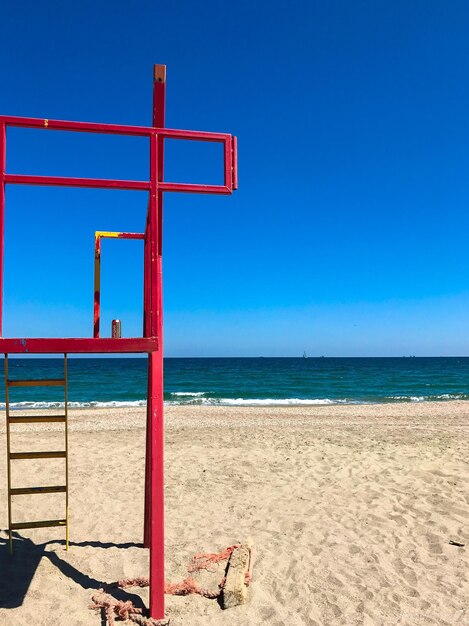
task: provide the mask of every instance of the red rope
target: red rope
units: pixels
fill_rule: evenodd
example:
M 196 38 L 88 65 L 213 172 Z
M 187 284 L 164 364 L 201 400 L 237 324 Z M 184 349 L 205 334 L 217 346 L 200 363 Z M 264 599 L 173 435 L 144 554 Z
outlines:
M 218 597 L 224 585 L 224 577 L 220 583 L 218 591 L 212 591 L 199 587 L 193 577 L 189 577 L 178 583 L 165 582 L 165 594 L 170 595 L 181 595 L 197 594 L 207 598 L 214 598 Z M 200 553 L 193 556 L 190 564 L 187 570 L 191 573 L 203 570 L 210 570 L 210 566 L 225 560 L 229 559 L 232 553 L 240 545 L 234 545 L 229 547 L 218 553 Z M 145 587 L 149 586 L 149 577 L 138 577 L 131 579 L 124 579 L 117 581 L 114 585 L 121 588 L 126 588 L 136 586 L 141 587 Z M 250 584 L 247 580 L 246 584 Z
M 194 555 L 188 569 L 189 572 L 194 572 L 199 571 L 203 569 L 211 571 L 210 566 L 224 560 L 228 560 L 235 549 L 239 547 L 239 544 L 228 547 L 224 550 L 218 553 L 202 553 Z
M 160 626 L 162 622 L 149 618 L 145 618 L 142 614 L 142 609 L 135 607 L 131 601 L 123 601 L 115 599 L 114 597 L 104 592 L 101 588 L 97 593 L 93 594 L 92 599 L 93 604 L 88 607 L 94 610 L 103 610 L 106 616 L 109 626 L 115 626 L 115 617 L 119 618 L 124 621 L 131 621 L 143 626 Z
M 131 620 L 138 624 L 148 624 L 148 626 L 159 626 L 160 622 L 142 616 L 142 609 L 135 608 L 131 601 L 126 602 L 118 600 L 100 590 L 92 596 L 93 603 L 90 609 L 104 609 L 109 626 L 115 626 L 115 616 L 125 620 Z M 217 591 L 212 591 L 198 586 L 194 578 L 188 577 L 178 583 L 165 583 L 164 594 L 183 596 L 191 594 L 197 594 L 210 599 L 214 599 L 218 597 L 223 589 L 225 582 L 225 577 L 220 581 Z M 190 573 L 206 570 L 210 571 L 212 565 L 229 559 L 234 550 L 239 547 L 239 543 L 228 547 L 219 553 L 202 553 L 194 555 L 188 568 Z M 124 589 L 130 587 L 149 587 L 149 577 L 138 577 L 120 580 L 110 585 Z M 247 587 L 251 581 L 253 556 L 250 548 L 250 560 L 249 569 L 245 576 L 245 583 Z

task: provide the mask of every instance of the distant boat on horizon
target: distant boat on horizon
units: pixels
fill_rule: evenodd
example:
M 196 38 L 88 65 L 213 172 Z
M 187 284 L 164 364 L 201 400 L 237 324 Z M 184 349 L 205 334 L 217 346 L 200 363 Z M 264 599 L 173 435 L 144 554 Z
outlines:
M 303 359 L 304 359 L 308 358 L 305 350 L 303 354 Z

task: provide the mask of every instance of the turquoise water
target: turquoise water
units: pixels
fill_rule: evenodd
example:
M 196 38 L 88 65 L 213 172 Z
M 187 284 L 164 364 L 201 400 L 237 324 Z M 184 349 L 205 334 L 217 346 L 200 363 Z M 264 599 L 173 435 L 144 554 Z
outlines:
M 167 358 L 165 362 L 165 401 L 169 404 L 221 405 L 289 405 L 403 402 L 421 402 L 433 400 L 469 399 L 469 358 L 185 358 Z M 69 358 L 69 399 L 72 406 L 136 406 L 145 404 L 147 359 L 77 359 Z M 10 378 L 47 378 L 60 377 L 63 361 L 59 359 L 17 359 L 9 358 Z M 60 388 L 12 388 L 10 400 L 14 407 L 54 407 L 61 401 Z M 3 385 L 0 400 L 4 403 Z

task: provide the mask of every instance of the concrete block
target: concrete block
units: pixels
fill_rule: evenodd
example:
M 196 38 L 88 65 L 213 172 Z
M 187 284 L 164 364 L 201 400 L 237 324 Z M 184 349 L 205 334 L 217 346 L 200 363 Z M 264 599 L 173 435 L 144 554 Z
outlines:
M 231 608 L 245 603 L 247 599 L 247 595 L 246 574 L 250 571 L 251 544 L 244 544 L 232 551 L 228 564 L 225 583 L 222 594 L 222 605 L 223 609 Z

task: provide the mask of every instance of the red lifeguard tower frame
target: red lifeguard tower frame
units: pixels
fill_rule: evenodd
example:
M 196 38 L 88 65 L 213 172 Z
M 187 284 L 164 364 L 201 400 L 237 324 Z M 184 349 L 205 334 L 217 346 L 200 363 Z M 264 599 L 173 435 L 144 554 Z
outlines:
M 210 193 L 230 195 L 237 187 L 237 138 L 229 134 L 169 129 L 165 127 L 166 65 L 155 65 L 153 89 L 153 126 L 145 127 L 0 116 L 0 352 L 5 354 L 94 353 L 148 353 L 147 437 L 146 456 L 144 543 L 150 550 L 150 616 L 157 619 L 164 618 L 164 471 L 163 464 L 164 442 L 163 411 L 163 332 L 162 287 L 162 216 L 164 192 Z M 112 339 L 99 337 L 99 280 L 95 296 L 93 337 L 83 338 L 4 338 L 2 329 L 5 189 L 7 184 L 102 188 L 142 191 L 148 193 L 148 211 L 143 235 L 122 233 L 122 237 L 144 238 L 144 325 L 142 337 Z M 6 170 L 6 127 L 41 128 L 47 130 L 70 131 L 148 137 L 150 149 L 150 165 L 149 180 L 139 181 L 8 174 Z M 174 139 L 222 143 L 224 147 L 224 185 L 211 185 L 174 183 L 163 180 L 164 139 Z

